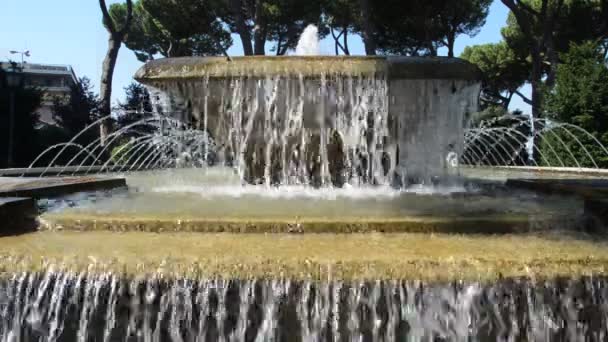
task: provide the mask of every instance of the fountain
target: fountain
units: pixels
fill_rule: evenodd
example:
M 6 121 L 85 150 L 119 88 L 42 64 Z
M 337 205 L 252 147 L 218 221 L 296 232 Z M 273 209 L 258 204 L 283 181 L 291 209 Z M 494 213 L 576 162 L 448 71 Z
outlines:
M 152 61 L 137 72 L 136 79 L 150 86 L 159 112 L 189 123 L 210 135 L 218 149 L 220 163 L 236 168 L 244 181 L 254 184 L 305 184 L 342 186 L 346 184 L 389 184 L 401 186 L 411 184 L 430 183 L 434 178 L 445 179 L 456 172 L 450 157 L 463 152 L 463 124 L 477 108 L 479 91 L 478 71 L 475 67 L 459 59 L 437 58 L 288 56 L 284 57 L 236 57 L 231 59 L 207 57 L 176 58 Z
M 608 252 L 604 235 L 590 235 L 588 194 L 547 193 L 511 188 L 486 167 L 507 167 L 507 178 L 526 177 L 509 168 L 526 164 L 526 152 L 539 150 L 544 159 L 537 165 L 595 167 L 599 164 L 586 150 L 573 148 L 586 133 L 571 125 L 516 119 L 512 125 L 499 128 L 485 122 L 476 127 L 466 127 L 477 107 L 479 91 L 478 69 L 463 61 L 451 58 L 318 56 L 317 28 L 310 26 L 304 31 L 294 57 L 191 57 L 154 60 L 140 69 L 135 77 L 151 89 L 155 112 L 110 134 L 103 145 L 99 139 L 82 144 L 80 136 L 98 129 L 99 119 L 70 141 L 47 148 L 27 170 L 12 170 L 17 174 L 46 176 L 105 175 L 124 177 L 129 186 L 109 191 L 87 191 L 57 198 L 39 198 L 38 232 L 0 238 L 0 342 L 41 341 L 368 341 L 604 340 L 608 335 L 608 307 L 606 303 Z M 531 126 L 540 127 L 534 144 L 523 132 Z M 570 152 L 571 158 L 561 158 L 551 151 Z M 592 199 L 601 209 L 606 197 Z M 598 141 L 593 151 L 607 151 Z

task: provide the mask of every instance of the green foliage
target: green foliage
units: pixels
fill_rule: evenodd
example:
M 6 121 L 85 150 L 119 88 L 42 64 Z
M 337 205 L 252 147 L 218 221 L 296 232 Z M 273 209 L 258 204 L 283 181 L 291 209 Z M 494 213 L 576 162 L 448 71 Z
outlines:
M 462 0 L 458 1 L 446 1 L 443 7 L 439 13 L 439 17 L 438 21 L 442 32 L 445 35 L 441 43 L 449 50 L 448 55 L 453 56 L 454 43 L 457 36 L 463 34 L 472 37 L 476 35 L 484 24 L 489 11 L 492 0 Z
M 440 27 L 438 14 L 441 7 L 440 1 L 413 0 L 409 1 L 388 0 L 384 2 L 375 0 L 373 18 L 376 30 L 376 39 L 379 51 L 386 54 L 407 55 L 436 55 L 439 44 L 444 35 Z
M 144 62 L 154 58 L 159 54 L 165 57 L 220 55 L 229 48 L 232 43 L 230 34 L 219 20 L 214 8 L 219 7 L 218 1 L 182 0 L 140 0 L 134 3 L 134 10 L 132 26 L 126 38 L 125 44 L 129 49 L 133 50 L 139 60 Z M 126 4 L 115 4 L 110 7 L 110 13 L 115 22 L 123 24 L 126 20 Z
M 119 127 L 123 127 L 152 115 L 152 106 L 149 92 L 143 85 L 135 82 L 124 88 L 126 97 L 125 102 L 119 104 L 119 110 L 117 122 Z
M 116 146 L 112 148 L 111 153 L 111 159 L 113 163 L 117 164 L 121 164 L 121 165 L 127 162 L 129 158 L 126 153 L 130 150 L 130 145 L 132 145 L 129 140 L 124 140 L 116 144 Z
M 348 36 L 351 32 L 356 34 L 361 25 L 359 24 L 360 18 L 359 2 L 352 0 L 327 0 L 323 2 L 323 14 L 322 21 L 324 26 L 328 32 L 331 32 L 337 56 L 339 54 L 340 48 L 346 55 L 350 54 L 348 43 Z M 337 35 L 333 30 L 338 30 Z
M 486 44 L 467 47 L 465 49 L 460 57 L 478 66 L 483 73 L 483 78 L 481 102 L 483 108 L 487 108 L 493 106 L 500 106 L 506 109 L 509 105 L 511 99 L 514 94 L 526 81 L 529 75 L 529 70 L 530 66 L 528 62 L 518 57 L 512 49 L 504 42 L 500 42 L 493 44 Z
M 87 77 L 83 77 L 75 84 L 71 88 L 69 99 L 67 102 L 63 99 L 55 99 L 53 107 L 53 116 L 56 121 L 66 132 L 68 136 L 73 137 L 89 125 L 99 118 L 99 97 L 93 92 L 91 82 Z M 85 136 L 85 141 L 92 140 L 92 136 Z
M 14 92 L 14 106 L 15 112 L 13 124 L 14 129 L 13 138 L 13 166 L 26 167 L 37 153 L 37 132 L 35 128 L 38 122 L 38 116 L 36 112 L 40 106 L 42 98 L 42 93 L 39 89 L 20 86 L 14 90 L 9 89 L 5 81 L 5 74 L 0 67 L 0 168 L 7 167 L 8 150 L 9 142 L 10 102 L 11 92 Z
M 142 62 L 161 56 L 221 55 L 232 45 L 231 33 L 240 35 L 241 39 L 250 39 L 257 53 L 265 53 L 265 43 L 273 43 L 269 50 L 282 55 L 295 48 L 301 33 L 308 24 L 318 25 L 321 38 L 325 37 L 331 28 L 338 29 L 344 40 L 349 33 L 361 34 L 364 26 L 359 0 L 207 0 L 139 0 L 134 3 L 134 18 L 125 43 Z M 398 0 L 369 0 L 371 11 L 369 17 L 374 28 L 379 52 L 404 55 L 436 55 L 438 48 L 446 46 L 452 56 L 456 36 L 463 34 L 474 36 L 484 24 L 492 0 L 461 0 L 457 1 L 425 0 L 402 1 Z M 115 4 L 110 7 L 110 14 L 118 26 L 126 21 L 126 4 Z M 347 51 L 347 40 L 339 44 Z M 239 26 L 239 17 L 243 22 Z
M 151 102 L 150 95 L 146 87 L 136 82 L 132 82 L 130 85 L 124 88 L 126 96 L 125 103 L 120 104 L 120 107 L 125 110 L 141 112 L 152 112 L 152 106 Z
M 555 87 L 546 95 L 544 109 L 547 117 L 562 122 L 577 125 L 586 130 L 608 147 L 608 67 L 600 46 L 595 42 L 587 42 L 580 44 L 572 44 L 570 50 L 561 56 L 562 62 L 558 67 Z M 595 142 L 592 138 L 581 132 L 573 131 L 577 138 L 582 141 L 585 147 L 600 166 L 608 167 L 608 155 Z M 559 132 L 560 136 L 567 144 L 576 158 L 584 162 L 584 166 L 594 166 L 582 147 L 567 132 Z M 558 152 L 564 158 L 572 158 L 564 148 Z M 553 143 L 558 138 L 553 137 Z
M 548 166 L 582 167 L 593 168 L 597 167 L 604 168 L 608 168 L 608 160 L 606 152 L 598 145 L 595 139 L 583 132 L 560 125 L 554 127 L 545 129 L 541 135 L 536 138 L 536 144 L 543 155 L 538 157 L 539 165 Z M 603 138 L 600 137 L 604 144 L 608 141 L 608 135 L 604 134 Z
M 579 43 L 589 40 L 593 40 L 606 37 L 605 19 L 602 9 L 601 0 L 565 0 L 562 6 L 557 9 L 558 1 L 554 0 L 546 0 L 549 8 L 548 13 L 552 14 L 551 9 L 555 10 L 555 29 L 550 34 L 549 44 L 560 54 L 568 51 L 570 43 Z M 540 16 L 528 15 L 531 25 L 532 36 L 526 36 L 522 31 L 513 13 L 509 13 L 507 24 L 501 31 L 504 40 L 520 58 L 530 59 L 530 40 L 539 39 L 546 35 L 543 25 L 545 21 Z M 538 13 L 541 9 L 543 0 L 526 0 L 525 3 Z M 550 56 L 546 55 L 544 57 L 547 61 L 543 64 L 545 74 L 551 66 L 548 60 Z
M 220 11 L 222 20 L 229 28 L 232 33 L 239 34 L 242 41 L 248 37 L 251 41 L 242 43 L 253 45 L 258 54 L 265 53 L 265 44 L 271 41 L 274 45 L 270 47 L 270 51 L 274 51 L 277 55 L 283 55 L 290 49 L 294 49 L 302 32 L 307 25 L 312 24 L 318 25 L 321 23 L 323 4 L 324 0 L 309 0 L 305 1 L 297 0 L 222 0 L 224 10 Z M 322 38 L 328 33 L 321 24 L 319 33 Z M 238 17 L 243 18 L 243 27 L 239 26 Z
M 448 48 L 448 55 L 453 54 L 454 43 L 457 36 L 463 34 L 474 36 L 485 22 L 491 2 L 490 0 L 467 0 L 457 1 L 423 0 L 404 1 L 394 0 L 374 1 L 374 21 L 376 25 L 378 49 L 383 53 L 405 55 L 437 55 L 437 49 L 443 46 Z
M 354 0 L 325 0 L 323 4 L 324 24 L 334 28 L 343 28 L 347 29 L 351 32 L 355 32 L 357 27 L 359 27 L 358 21 L 360 20 L 360 11 L 358 1 Z

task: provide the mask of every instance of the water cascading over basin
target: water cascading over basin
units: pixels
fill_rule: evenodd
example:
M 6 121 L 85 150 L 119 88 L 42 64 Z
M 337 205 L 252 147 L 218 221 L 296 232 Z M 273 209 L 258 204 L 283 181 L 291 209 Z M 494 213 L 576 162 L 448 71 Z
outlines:
M 478 69 L 465 61 L 453 58 L 391 57 L 351 57 L 307 56 L 261 57 L 236 57 L 231 60 L 221 57 L 193 57 L 161 59 L 149 62 L 137 72 L 135 78 L 151 88 L 157 112 L 181 119 L 208 133 L 213 143 L 198 147 L 209 163 L 223 164 L 236 168 L 244 181 L 249 183 L 330 185 L 383 184 L 398 186 L 448 178 L 456 173 L 458 157 L 463 149 L 463 126 L 469 114 L 477 111 L 480 86 Z

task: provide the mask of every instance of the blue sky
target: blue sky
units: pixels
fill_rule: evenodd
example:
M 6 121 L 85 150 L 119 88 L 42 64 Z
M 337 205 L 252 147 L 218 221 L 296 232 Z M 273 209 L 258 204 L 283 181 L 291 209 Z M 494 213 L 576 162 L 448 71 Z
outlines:
M 101 65 L 107 48 L 107 34 L 101 23 L 101 13 L 96 0 L 2 0 L 2 10 L 0 14 L 0 60 L 19 59 L 21 57 L 8 55 L 10 50 L 30 50 L 32 55 L 27 61 L 34 63 L 67 64 L 72 65 L 78 77 L 88 76 L 98 88 L 101 71 Z M 456 40 L 455 52 L 458 56 L 466 46 L 501 41 L 500 30 L 505 24 L 508 13 L 506 8 L 499 0 L 495 0 L 490 9 L 486 24 L 476 37 L 461 36 Z M 141 65 L 132 52 L 122 46 L 114 78 L 114 101 L 124 98 L 123 88 L 132 81 L 132 76 Z M 351 54 L 364 54 L 363 45 L 358 37 L 351 37 L 350 44 Z M 321 41 L 321 54 L 334 54 L 332 38 Z M 242 55 L 242 50 L 239 38 L 234 36 L 234 44 L 228 52 L 232 55 Z M 515 96 L 511 107 L 529 111 L 529 107 Z M 108 3 L 121 2 L 117 0 L 109 0 Z

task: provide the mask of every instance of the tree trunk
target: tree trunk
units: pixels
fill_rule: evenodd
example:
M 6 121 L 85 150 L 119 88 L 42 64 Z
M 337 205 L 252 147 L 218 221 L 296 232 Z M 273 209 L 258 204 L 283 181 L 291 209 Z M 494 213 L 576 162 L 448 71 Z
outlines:
M 111 113 L 111 105 L 112 81 L 119 50 L 121 46 L 121 39 L 111 34 L 108 41 L 108 50 L 102 65 L 102 73 L 100 87 L 100 113 L 102 117 L 108 117 L 100 123 L 100 141 L 102 145 L 105 145 L 107 137 L 110 134 L 112 121 L 109 117 Z
M 132 15 L 133 11 L 132 0 L 126 0 L 127 6 L 127 17 L 124 26 L 119 30 L 110 15 L 107 8 L 105 0 L 99 0 L 100 8 L 102 12 L 104 25 L 109 34 L 107 53 L 102 66 L 102 72 L 100 86 L 100 114 L 104 119 L 100 124 L 100 142 L 102 146 L 106 144 L 107 138 L 111 131 L 112 121 L 110 117 L 111 113 L 111 104 L 112 84 L 114 71 L 119 51 L 123 40 L 129 29 L 133 17 Z
M 334 40 L 335 56 L 339 55 L 339 50 L 346 51 L 340 42 L 340 39 L 344 33 L 344 31 L 340 32 L 341 33 L 336 36 L 333 27 L 330 27 L 330 30 L 332 37 Z
M 343 50 L 345 54 L 346 55 L 350 55 L 350 53 L 348 43 L 348 30 L 345 26 L 343 33 L 344 31 L 343 38 Z
M 266 30 L 266 26 L 264 20 L 262 12 L 262 5 L 259 0 L 255 3 L 255 16 L 254 39 L 254 55 L 265 55 Z
M 509 106 L 511 102 L 513 97 L 516 94 L 513 92 L 509 92 L 508 96 L 505 99 L 503 103 L 503 106 L 504 110 L 508 112 Z
M 429 55 L 432 57 L 436 57 L 438 55 L 436 46 L 434 44 L 432 41 L 429 41 L 428 46 Z
M 251 38 L 251 34 L 249 29 L 245 23 L 243 12 L 243 8 L 241 0 L 231 0 L 231 5 L 233 14 L 235 18 L 236 30 L 240 37 L 242 43 L 244 54 L 248 56 L 253 55 L 253 48 Z
M 456 35 L 455 32 L 450 30 L 450 31 L 448 34 L 447 40 L 448 44 L 447 43 L 448 53 L 448 57 L 454 57 L 454 47 Z
M 547 87 L 550 89 L 555 85 L 555 82 L 557 74 L 557 68 L 559 61 L 558 53 L 555 50 L 552 46 L 551 47 L 547 49 L 547 53 L 550 65 L 546 80 L 545 82 Z
M 334 35 L 334 41 L 335 55 L 338 56 L 339 54 L 339 47 L 340 43 L 339 42 L 335 37 Z M 332 35 L 334 34 L 332 29 L 331 31 Z
M 254 32 L 254 55 L 265 55 L 265 45 L 266 39 L 265 30 L 260 28 L 256 28 Z
M 279 55 L 286 55 L 291 45 L 292 47 L 294 43 L 294 39 L 296 42 L 298 38 L 297 34 L 300 32 L 298 32 L 291 26 L 290 26 L 287 31 L 285 41 L 282 45 L 281 51 L 279 51 Z
M 531 103 L 533 117 L 538 118 L 541 113 L 541 108 L 543 100 L 543 70 L 544 56 L 546 56 L 551 64 L 550 70 L 545 84 L 552 87 L 555 77 L 555 73 L 557 62 L 557 55 L 554 48 L 553 34 L 556 18 L 560 11 L 564 2 L 563 0 L 556 0 L 554 3 L 549 0 L 542 0 L 540 11 L 530 14 L 531 11 L 525 7 L 526 5 L 522 3 L 515 3 L 514 0 L 501 0 L 513 13 L 522 32 L 530 41 L 532 68 L 530 75 L 530 81 L 532 89 Z M 535 37 L 532 30 L 532 23 L 531 14 L 535 17 L 537 22 L 542 24 L 543 35 L 540 37 Z
M 538 47 L 533 47 L 531 54 L 532 59 L 531 82 L 531 88 L 532 114 L 534 118 L 538 118 L 541 114 L 542 96 L 542 64 L 543 62 L 541 54 Z
M 282 33 L 279 32 L 277 41 L 276 50 L 276 56 L 278 56 L 282 55 L 283 45 L 283 37 Z
M 370 13 L 371 8 L 369 0 L 359 0 L 361 15 L 363 22 L 362 24 L 363 28 L 362 36 L 365 47 L 366 55 L 376 55 L 376 50 L 377 46 L 375 40 L 374 33 L 374 29 Z

